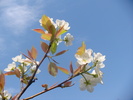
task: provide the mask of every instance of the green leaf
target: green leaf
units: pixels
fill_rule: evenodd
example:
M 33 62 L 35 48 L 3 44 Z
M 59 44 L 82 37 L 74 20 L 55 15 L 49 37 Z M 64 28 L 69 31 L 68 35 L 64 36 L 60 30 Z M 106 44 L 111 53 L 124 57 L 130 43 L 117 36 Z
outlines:
M 50 50 L 53 55 L 56 51 L 57 49 L 57 43 L 53 42 L 51 47 Z
M 48 33 L 49 34 L 42 34 L 41 37 L 42 39 L 47 40 L 51 40 L 52 34 Z
M 58 56 L 63 54 L 69 50 L 64 50 L 56 54 L 54 55 L 57 56 Z
M 49 46 L 44 42 L 41 42 L 41 46 L 42 50 L 46 53 L 48 49 Z
M 50 74 L 50 75 L 55 76 L 57 75 L 58 71 L 58 69 L 55 63 L 51 62 L 50 62 L 48 66 L 48 70 Z
M 5 85 L 5 76 L 0 70 L 0 94 L 3 90 Z
M 50 33 L 53 34 L 55 34 L 56 30 L 49 17 L 45 15 L 43 15 L 41 21 L 42 21 L 42 25 L 44 28 L 45 29 Z
M 57 66 L 59 70 L 60 70 L 66 74 L 69 74 L 69 71 L 67 69 Z

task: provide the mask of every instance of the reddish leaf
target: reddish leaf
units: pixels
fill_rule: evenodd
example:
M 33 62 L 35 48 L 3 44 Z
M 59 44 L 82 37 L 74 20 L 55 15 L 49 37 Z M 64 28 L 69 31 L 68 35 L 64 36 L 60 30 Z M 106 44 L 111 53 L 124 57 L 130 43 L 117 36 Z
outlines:
M 64 85 L 65 87 L 69 87 L 73 85 L 71 85 L 72 81 L 67 81 L 69 82 L 65 82 Z
M 41 46 L 42 50 L 46 53 L 48 49 L 49 46 L 44 42 L 41 42 Z
M 72 61 L 70 64 L 70 71 L 73 75 L 73 70 Z
M 85 65 L 83 65 L 79 66 L 74 72 L 74 76 L 75 75 L 79 74 L 82 70 L 84 66 Z
M 60 70 L 66 74 L 69 74 L 69 71 L 67 69 L 57 66 L 59 70 Z
M 56 76 L 58 72 L 58 69 L 55 63 L 51 62 L 50 63 L 48 66 L 48 70 L 49 72 L 52 76 Z
M 29 60 L 33 60 L 31 58 L 22 53 L 22 55 L 29 59 Z
M 3 90 L 5 85 L 5 76 L 1 71 L 0 73 L 0 94 Z
M 28 49 L 28 56 L 31 57 L 29 58 L 33 60 L 33 58 L 31 53 Z
M 6 72 L 5 75 L 15 75 L 15 72 L 13 71 L 9 71 L 11 72 Z
M 43 34 L 45 34 L 45 32 L 41 29 L 33 29 L 33 31 Z
M 64 50 L 60 52 L 55 55 L 56 56 L 62 55 L 63 54 L 69 50 Z
M 67 31 L 64 30 L 64 26 L 63 26 L 56 32 L 56 36 L 57 38 L 61 35 Z
M 36 48 L 33 46 L 31 50 L 31 54 L 34 59 L 36 59 L 38 53 L 37 52 Z
M 14 72 L 17 77 L 20 78 L 21 75 L 19 70 L 17 69 L 15 69 Z

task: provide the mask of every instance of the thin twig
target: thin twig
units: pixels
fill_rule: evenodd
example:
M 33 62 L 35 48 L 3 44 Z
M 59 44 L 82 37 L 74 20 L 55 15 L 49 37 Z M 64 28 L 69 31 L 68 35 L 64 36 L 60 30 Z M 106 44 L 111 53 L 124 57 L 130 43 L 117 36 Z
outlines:
M 18 95 L 16 99 L 16 100 L 20 100 L 19 99 L 24 93 L 33 82 L 33 80 L 35 76 L 38 69 L 44 60 L 47 56 L 47 55 L 50 50 L 51 46 L 53 42 L 52 40 L 49 45 L 49 47 L 47 51 L 42 59 L 38 65 L 36 63 L 36 69 L 34 73 L 32 74 L 31 78 L 25 88 L 23 88 L 23 89 Z

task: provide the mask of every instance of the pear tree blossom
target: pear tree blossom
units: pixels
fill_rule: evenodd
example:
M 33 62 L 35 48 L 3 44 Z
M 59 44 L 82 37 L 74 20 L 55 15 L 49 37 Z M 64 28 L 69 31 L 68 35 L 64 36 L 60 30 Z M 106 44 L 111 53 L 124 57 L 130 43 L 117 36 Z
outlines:
M 96 83 L 91 80 L 93 80 L 93 76 L 89 75 L 84 75 L 84 77 L 80 79 L 80 90 L 84 91 L 85 90 L 90 91 L 88 92 L 93 92 L 94 88 L 92 87 L 96 86 Z
M 94 87 L 98 84 L 103 84 L 103 73 L 100 69 L 105 67 L 104 60 L 105 62 L 105 56 L 100 53 L 96 53 L 91 49 L 86 49 L 86 47 L 85 42 L 82 42 L 82 46 L 80 46 L 74 56 L 77 59 L 76 64 L 76 69 L 73 65 L 71 61 L 68 69 L 65 68 L 57 65 L 60 64 L 55 59 L 55 57 L 63 55 L 63 54 L 68 52 L 68 50 L 62 50 L 58 52 L 58 47 L 61 42 L 65 42 L 66 47 L 67 46 L 71 46 L 74 39 L 73 35 L 72 34 L 66 32 L 70 29 L 69 23 L 64 20 L 60 20 L 58 19 L 54 22 L 53 18 L 51 18 L 45 15 L 44 14 L 40 20 L 39 19 L 40 25 L 45 29 L 34 29 L 32 30 L 41 34 L 41 39 L 44 39 L 41 42 L 40 46 L 43 52 L 43 53 L 40 54 L 42 57 L 40 61 L 38 61 L 38 55 L 40 52 L 33 45 L 31 49 L 32 50 L 27 50 L 27 54 L 23 53 L 17 56 L 12 58 L 12 63 L 8 64 L 7 68 L 4 69 L 5 73 L 4 73 L 0 71 L 0 100 L 21 100 L 22 97 L 24 93 L 26 93 L 30 86 L 34 83 L 36 83 L 37 79 L 41 77 L 36 77 L 36 75 L 44 71 L 42 70 L 41 72 L 40 68 L 45 59 L 48 59 L 48 75 L 50 75 L 54 77 L 58 75 L 58 71 L 61 71 L 67 75 L 68 75 L 67 79 L 59 83 L 54 83 L 54 84 L 50 86 L 50 85 L 46 83 L 42 83 L 42 90 L 37 93 L 23 99 L 24 100 L 28 100 L 36 97 L 51 90 L 58 88 L 65 88 L 70 87 L 74 85 L 72 81 L 72 79 L 76 77 L 81 76 L 80 82 L 80 86 L 79 86 L 81 91 L 87 90 L 88 92 L 92 92 L 94 91 Z M 20 92 L 13 96 L 6 90 L 5 89 L 5 85 L 6 79 L 5 81 L 7 75 L 13 75 L 18 78 L 19 78 L 19 83 L 21 83 L 20 88 Z M 65 34 L 63 39 L 60 37 L 64 34 Z M 47 42 L 44 41 L 48 40 L 47 41 Z
M 57 19 L 56 22 L 57 27 L 60 27 L 58 28 L 63 27 L 64 29 L 65 30 L 69 30 L 70 29 L 69 24 L 69 23 L 64 20 L 61 20 Z
M 66 36 L 64 36 L 65 45 L 67 46 L 72 45 L 72 41 L 74 40 L 73 36 L 69 33 L 67 33 Z
M 92 61 L 92 51 L 93 53 L 92 49 L 89 49 L 85 50 L 84 54 L 80 55 L 76 54 L 75 55 L 76 58 L 78 63 L 81 65 L 89 63 Z
M 22 62 L 22 55 L 18 55 L 18 56 L 12 58 L 13 61 L 16 62 Z
M 10 71 L 14 71 L 16 67 L 16 63 L 14 62 L 10 63 L 12 64 L 8 64 L 8 67 L 4 69 L 4 71 L 9 72 Z

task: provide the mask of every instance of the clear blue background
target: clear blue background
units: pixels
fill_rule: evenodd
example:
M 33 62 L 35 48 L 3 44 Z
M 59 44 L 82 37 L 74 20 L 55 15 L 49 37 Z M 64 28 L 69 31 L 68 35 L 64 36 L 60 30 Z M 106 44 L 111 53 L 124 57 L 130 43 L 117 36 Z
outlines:
M 38 49 L 39 55 L 38 60 L 40 60 L 43 55 L 40 46 L 40 41 L 44 41 L 40 39 L 40 34 L 32 31 L 32 29 L 41 28 L 40 24 L 38 22 L 42 15 L 46 14 L 46 15 L 55 19 L 63 19 L 69 22 L 71 27 L 69 31 L 74 37 L 74 41 L 72 46 L 68 47 L 64 46 L 64 43 L 60 43 L 58 51 L 66 49 L 69 49 L 69 52 L 59 57 L 55 58 L 60 64 L 59 65 L 67 69 L 71 60 L 74 67 L 77 60 L 73 57 L 77 49 L 81 44 L 82 41 L 85 41 L 87 48 L 91 48 L 96 52 L 100 52 L 105 55 L 106 55 L 106 59 L 105 63 L 106 67 L 101 70 L 105 73 L 103 78 L 104 84 L 102 85 L 97 85 L 93 93 L 90 93 L 86 91 L 79 91 L 79 81 L 80 77 L 75 78 L 72 82 L 76 83 L 73 87 L 62 89 L 58 88 L 35 98 L 32 100 L 40 100 L 44 99 L 51 100 L 109 100 L 133 100 L 133 53 L 133 41 L 132 37 L 133 31 L 133 0 L 20 0 L 0 0 L 0 69 L 3 70 L 7 67 L 8 64 L 12 62 L 11 58 L 16 56 L 20 54 L 20 52 L 26 53 L 26 50 L 34 46 Z M 36 76 L 40 79 L 29 88 L 23 97 L 27 97 L 32 95 L 38 92 L 43 91 L 41 85 L 45 83 L 51 85 L 57 82 L 60 82 L 67 78 L 67 75 L 65 75 L 61 72 L 59 72 L 58 76 L 55 78 L 49 75 L 47 71 L 47 59 L 45 64 L 44 62 L 41 67 L 42 72 Z M 7 79 L 5 88 L 14 95 L 19 92 L 19 80 L 13 76 L 7 76 L 6 79 Z

